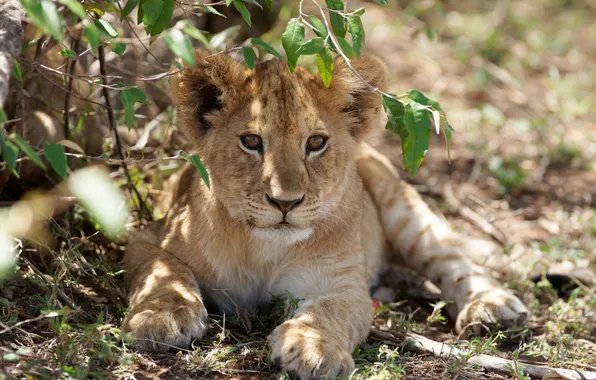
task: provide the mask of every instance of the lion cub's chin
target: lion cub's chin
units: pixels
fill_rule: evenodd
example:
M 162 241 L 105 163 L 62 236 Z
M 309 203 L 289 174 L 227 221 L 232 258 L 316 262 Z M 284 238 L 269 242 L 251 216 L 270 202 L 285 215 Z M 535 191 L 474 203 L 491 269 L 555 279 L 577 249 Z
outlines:
M 257 238 L 263 240 L 269 240 L 289 245 L 305 241 L 313 234 L 313 228 L 299 228 L 288 225 L 277 225 L 270 227 L 252 227 L 251 230 L 252 234 Z

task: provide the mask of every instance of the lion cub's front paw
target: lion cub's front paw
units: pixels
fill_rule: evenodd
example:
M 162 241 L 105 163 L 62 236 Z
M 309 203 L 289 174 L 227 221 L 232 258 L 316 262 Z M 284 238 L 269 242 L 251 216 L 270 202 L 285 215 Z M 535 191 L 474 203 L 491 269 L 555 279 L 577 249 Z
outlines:
M 170 299 L 156 299 L 134 306 L 124 321 L 124 331 L 132 333 L 136 344 L 145 351 L 154 351 L 163 352 L 175 347 L 188 348 L 193 338 L 201 338 L 209 327 L 207 312 L 200 298 L 195 296 L 195 303 L 175 296 Z
M 289 320 L 276 328 L 269 337 L 269 345 L 271 349 L 271 359 L 291 376 L 299 379 L 324 378 L 342 373 L 348 374 L 354 369 L 354 362 L 350 353 L 338 342 L 334 336 L 324 336 L 321 331 L 311 327 L 298 320 Z
M 505 289 L 495 289 L 488 291 L 479 293 L 475 296 L 471 298 L 458 315 L 456 323 L 456 328 L 458 332 L 468 328 L 476 335 L 480 335 L 486 327 L 490 329 L 497 327 L 505 329 L 520 327 L 526 324 L 530 313 L 524 304 L 514 295 L 509 291 Z

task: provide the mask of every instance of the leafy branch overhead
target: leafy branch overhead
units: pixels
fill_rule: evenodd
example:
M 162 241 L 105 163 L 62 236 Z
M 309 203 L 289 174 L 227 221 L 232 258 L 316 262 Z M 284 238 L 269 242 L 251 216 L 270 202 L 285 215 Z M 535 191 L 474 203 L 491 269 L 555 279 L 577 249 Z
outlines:
M 161 37 L 174 55 L 190 66 L 196 65 L 194 50 L 197 45 L 202 45 L 216 53 L 224 48 L 209 34 L 198 29 L 187 19 L 173 23 L 174 10 L 183 5 L 175 0 L 128 0 L 124 4 L 69 0 L 21 0 L 27 19 L 34 23 L 41 32 L 64 44 L 65 36 L 75 29 L 82 31 L 81 41 L 95 54 L 105 47 L 118 55 L 123 54 L 131 43 L 119 37 L 119 29 L 110 23 L 114 16 L 127 23 L 135 22 L 142 26 L 152 42 Z M 231 48 L 240 51 L 248 68 L 253 69 L 258 61 L 267 55 L 283 60 L 277 47 L 283 48 L 289 71 L 295 71 L 301 57 L 310 55 L 325 86 L 329 87 L 332 81 L 334 56 L 341 56 L 352 69 L 350 61 L 359 57 L 365 49 L 365 32 L 362 20 L 365 14 L 365 8 L 349 10 L 343 0 L 310 0 L 318 10 L 317 14 L 304 14 L 302 0 L 297 3 L 299 10 L 288 22 L 280 37 L 281 43 L 257 38 L 248 39 L 242 46 Z M 386 128 L 400 135 L 403 155 L 403 165 L 412 177 L 416 174 L 428 150 L 432 131 L 444 133 L 448 156 L 452 130 L 439 103 L 414 90 L 398 96 L 387 93 L 366 83 L 370 90 L 379 94 L 388 119 Z M 17 167 L 20 153 L 40 167 L 46 169 L 46 162 L 60 178 L 68 178 L 69 172 L 64 145 L 48 143 L 36 150 L 17 134 L 8 134 L 2 126 L 0 130 L 0 150 L 7 169 L 18 176 Z M 135 128 L 135 107 L 140 103 L 149 103 L 147 96 L 134 84 L 120 83 L 110 86 L 104 82 L 108 77 L 99 76 L 87 81 L 118 93 L 128 129 Z M 252 23 L 250 8 L 271 9 L 272 0 L 226 0 L 208 5 L 197 2 L 183 6 L 192 8 L 193 12 L 225 17 L 221 7 L 225 6 L 235 10 L 250 28 Z M 209 176 L 198 157 L 181 154 L 180 158 L 188 161 L 195 166 L 208 185 Z M 60 54 L 66 61 L 76 61 L 79 57 L 75 49 L 64 46 Z M 19 63 L 14 61 L 13 77 L 20 82 L 23 75 Z M 8 121 L 4 111 L 0 107 L 0 125 Z M 184 68 L 177 61 L 172 70 L 161 77 Z M 307 30 L 312 31 L 312 37 L 307 40 Z M 37 152 L 42 152 L 47 161 L 41 159 Z M 355 69 L 353 74 L 365 82 Z M 384 5 L 387 1 L 377 0 Z M 64 80 L 69 79 L 64 72 Z

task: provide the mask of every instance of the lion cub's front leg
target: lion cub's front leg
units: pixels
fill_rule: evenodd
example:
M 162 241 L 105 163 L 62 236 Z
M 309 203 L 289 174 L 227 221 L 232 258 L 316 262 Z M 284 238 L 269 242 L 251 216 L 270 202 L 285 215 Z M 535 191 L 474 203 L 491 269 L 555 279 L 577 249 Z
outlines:
M 293 318 L 288 320 L 276 328 L 269 337 L 269 345 L 271 349 L 271 358 L 284 370 L 294 377 L 304 379 L 333 376 L 340 373 L 349 374 L 354 368 L 352 353 L 357 344 L 363 341 L 369 332 L 373 315 L 372 304 L 361 268 L 355 266 L 329 267 L 330 259 L 328 263 L 314 263 L 310 266 L 292 270 L 292 274 L 279 281 L 275 289 L 282 291 L 288 291 L 293 297 L 303 299 Z M 338 258 L 336 262 L 341 263 L 346 258 Z
M 179 260 L 167 252 L 152 244 L 141 242 L 136 242 L 128 245 L 124 265 L 127 271 L 126 280 L 129 290 L 130 310 L 125 319 L 123 327 L 126 332 L 132 333 L 136 343 L 144 350 L 153 351 L 165 351 L 173 347 L 188 347 L 193 338 L 200 338 L 208 328 L 207 312 L 202 300 L 198 285 L 192 272 Z

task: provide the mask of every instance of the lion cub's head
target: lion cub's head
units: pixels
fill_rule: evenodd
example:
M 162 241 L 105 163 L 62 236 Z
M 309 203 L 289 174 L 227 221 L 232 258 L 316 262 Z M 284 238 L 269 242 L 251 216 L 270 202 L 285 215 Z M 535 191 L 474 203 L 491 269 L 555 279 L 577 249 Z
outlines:
M 328 218 L 337 217 L 336 212 L 343 207 L 355 208 L 341 200 L 350 189 L 359 186 L 354 174 L 354 157 L 358 147 L 357 143 L 373 126 L 380 107 L 380 97 L 368 90 L 365 84 L 354 75 L 343 60 L 335 60 L 331 86 L 327 90 L 320 79 L 299 66 L 292 75 L 283 61 L 273 60 L 261 63 L 254 70 L 248 70 L 240 63 L 223 54 L 212 55 L 199 49 L 196 54 L 197 68 L 187 68 L 172 80 L 173 99 L 178 109 L 179 121 L 192 147 L 200 156 L 210 173 L 213 194 L 225 207 L 231 216 L 246 223 L 256 236 L 288 243 L 304 240 Z M 363 77 L 375 87 L 385 87 L 385 67 L 375 57 L 363 56 L 351 63 Z

